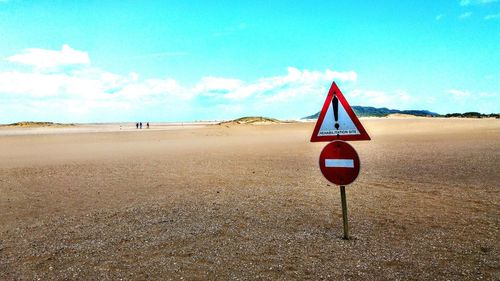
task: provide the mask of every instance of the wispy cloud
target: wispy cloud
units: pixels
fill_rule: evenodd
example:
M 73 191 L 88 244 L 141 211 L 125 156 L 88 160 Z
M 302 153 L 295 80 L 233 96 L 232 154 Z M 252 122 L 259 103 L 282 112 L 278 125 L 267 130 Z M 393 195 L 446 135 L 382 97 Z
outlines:
M 27 49 L 22 53 L 7 57 L 5 60 L 11 62 L 32 66 L 41 69 L 56 68 L 61 66 L 74 65 L 90 65 L 90 58 L 86 52 L 75 50 L 65 43 L 60 50 L 53 50 L 34 48 Z
M 399 108 L 405 108 L 410 105 L 414 98 L 405 90 L 397 89 L 399 90 L 389 91 L 390 92 L 379 90 L 353 89 L 355 90 L 350 91 L 349 95 L 357 100 L 361 101 L 359 105 L 380 107 Z
M 0 112 L 7 112 L 0 116 L 0 122 L 7 122 L 25 119 L 49 120 L 71 122 L 119 121 L 130 120 L 131 116 L 153 116 L 158 120 L 192 120 L 193 116 L 200 119 L 226 119 L 249 114 L 264 115 L 281 118 L 301 117 L 316 111 L 331 81 L 335 80 L 339 83 L 351 83 L 357 81 L 357 73 L 353 71 L 317 70 L 303 70 L 290 66 L 285 73 L 281 75 L 264 77 L 251 81 L 228 77 L 205 76 L 193 85 L 183 85 L 173 78 L 160 79 L 144 77 L 139 78 L 139 74 L 133 72 L 127 75 L 116 74 L 93 67 L 88 60 L 76 60 L 87 63 L 76 69 L 67 69 L 61 68 L 48 72 L 41 72 L 37 69 L 0 72 Z M 48 63 L 33 60 L 15 59 L 34 65 L 46 67 Z
M 448 94 L 451 94 L 453 97 L 458 98 L 469 97 L 471 95 L 470 92 L 461 90 L 454 89 L 450 89 L 449 91 L 448 89 Z
M 440 14 L 436 16 L 435 19 L 436 20 L 438 21 L 444 18 L 445 16 L 445 14 Z
M 458 18 L 462 20 L 466 19 L 470 17 L 471 17 L 472 13 L 473 12 L 464 12 L 466 13 L 462 13 L 461 16 L 460 14 Z
M 248 25 L 245 23 L 239 23 L 238 25 L 226 27 L 225 29 L 213 33 L 213 36 L 218 37 L 228 36 L 244 30 L 248 28 Z
M 497 93 L 487 92 L 482 92 L 478 94 L 480 95 L 478 96 L 483 97 L 490 98 L 497 97 L 498 95 Z
M 425 103 L 422 96 L 413 95 L 405 89 L 389 90 L 360 89 L 357 85 L 358 74 L 354 71 L 341 71 L 330 69 L 312 70 L 289 67 L 281 74 L 250 80 L 240 79 L 236 77 L 210 76 L 201 77 L 196 83 L 185 85 L 172 78 L 159 79 L 151 77 L 143 77 L 134 72 L 125 75 L 109 72 L 92 66 L 89 59 L 80 59 L 75 62 L 80 63 L 78 68 L 57 68 L 52 71 L 40 71 L 36 66 L 46 67 L 47 63 L 41 63 L 37 60 L 21 60 L 22 62 L 36 67 L 0 72 L 0 123 L 5 123 L 29 119 L 35 121 L 94 122 L 138 120 L 143 117 L 149 120 L 163 121 L 232 119 L 244 115 L 261 115 L 279 118 L 296 118 L 305 116 L 317 111 L 323 102 L 332 80 L 338 82 L 351 105 L 361 105 L 407 109 L 415 108 L 415 105 L 429 105 L 445 101 L 453 105 L 458 104 L 460 108 L 469 108 L 470 104 L 484 111 L 497 111 L 499 93 L 484 91 L 473 94 L 467 90 L 451 89 L 440 97 L 429 97 Z M 47 54 L 62 53 L 60 50 L 43 50 Z M 74 63 L 59 59 L 57 64 Z M 11 57 L 17 57 L 31 52 L 25 51 Z M 67 45 L 66 49 L 74 50 Z
M 500 94 L 495 92 L 472 92 L 465 90 L 455 89 L 451 89 L 447 91 L 449 102 L 453 104 L 455 108 L 462 108 L 462 112 L 465 111 L 477 111 L 485 113 L 499 113 L 499 106 L 498 108 Z M 473 107 L 470 106 L 473 105 Z
M 483 18 L 486 20 L 495 20 L 500 19 L 500 13 L 496 14 L 487 15 Z
M 140 55 L 132 56 L 127 59 L 131 60 L 144 59 L 151 58 L 155 58 L 172 57 L 176 57 L 188 55 L 188 53 L 186 52 L 181 51 L 178 51 L 174 52 L 162 52 L 146 54 Z
M 500 1 L 498 0 L 460 0 L 460 6 L 480 5 L 484 5 L 494 3 Z

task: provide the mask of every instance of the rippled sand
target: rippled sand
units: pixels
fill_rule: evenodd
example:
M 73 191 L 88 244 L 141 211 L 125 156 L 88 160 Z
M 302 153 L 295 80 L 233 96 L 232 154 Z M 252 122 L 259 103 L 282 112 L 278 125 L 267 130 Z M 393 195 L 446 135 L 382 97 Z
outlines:
M 22 129 L 0 132 L 0 279 L 81 280 L 153 279 L 172 280 L 242 279 L 351 280 L 439 280 L 500 279 L 500 120 L 488 119 L 371 118 L 362 121 L 372 138 L 370 142 L 350 142 L 360 154 L 362 169 L 357 181 L 346 188 L 352 240 L 342 240 L 342 223 L 339 189 L 323 179 L 317 164 L 319 154 L 325 143 L 309 143 L 313 123 L 220 126 L 216 125 L 177 126 L 173 129 L 138 130 L 110 125 L 93 125 L 93 129 L 61 128 L 32 134 Z

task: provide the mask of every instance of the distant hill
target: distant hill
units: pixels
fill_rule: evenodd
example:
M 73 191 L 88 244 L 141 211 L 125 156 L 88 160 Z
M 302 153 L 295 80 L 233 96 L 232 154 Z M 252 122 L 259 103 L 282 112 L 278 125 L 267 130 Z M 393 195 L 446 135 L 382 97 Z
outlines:
M 219 125 L 227 125 L 246 124 L 267 124 L 278 123 L 282 123 L 282 122 L 276 119 L 259 116 L 253 116 L 251 117 L 244 117 L 233 120 L 221 122 Z
M 444 117 L 448 117 L 448 118 L 452 117 L 465 118 L 493 118 L 500 119 L 500 114 L 490 113 L 492 114 L 484 114 L 477 112 L 466 112 L 464 113 L 452 113 L 444 115 Z
M 34 127 L 63 127 L 74 126 L 74 124 L 67 124 L 48 122 L 40 122 L 26 121 L 22 121 L 24 122 L 19 122 L 10 124 L 2 125 L 0 126 L 9 127 L 27 127 L 29 128 Z
M 417 116 L 423 116 L 427 117 L 432 116 L 432 117 L 437 116 L 441 116 L 437 113 L 431 112 L 427 110 L 400 110 L 384 108 L 380 108 L 360 106 L 352 106 L 355 113 L 358 117 L 385 117 L 391 114 L 401 114 Z M 318 113 L 302 118 L 303 119 L 318 119 L 320 111 Z

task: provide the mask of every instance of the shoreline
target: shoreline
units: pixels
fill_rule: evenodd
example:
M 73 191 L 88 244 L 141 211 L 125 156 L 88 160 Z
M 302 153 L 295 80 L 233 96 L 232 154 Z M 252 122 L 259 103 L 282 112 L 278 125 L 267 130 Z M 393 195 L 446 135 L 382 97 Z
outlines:
M 128 123 L 74 123 L 70 126 L 31 126 L 33 127 L 0 126 L 0 136 L 21 135 L 35 135 L 58 134 L 87 133 L 114 132 L 152 131 L 176 130 L 186 128 L 201 128 L 209 125 L 218 124 L 215 122 L 178 122 L 168 123 L 164 122 L 160 123 L 150 123 L 151 125 L 150 129 L 145 128 L 139 129 L 135 128 L 135 123 Z
M 150 122 L 150 129 L 146 128 L 138 129 L 135 126 L 135 122 L 83 123 L 63 123 L 53 126 L 20 126 L 0 125 L 0 137 L 5 136 L 36 135 L 68 134 L 85 133 L 102 133 L 125 132 L 160 131 L 164 131 L 203 128 L 220 124 L 224 126 L 258 126 L 281 125 L 307 123 L 315 123 L 317 119 L 303 119 L 301 120 L 287 120 L 277 123 L 232 124 L 230 125 L 224 124 L 225 121 L 204 121 L 182 122 L 160 122 L 156 123 Z M 498 119 L 494 118 L 465 118 L 453 117 L 449 118 L 443 117 L 426 117 L 414 116 L 410 117 L 404 116 L 392 116 L 390 117 L 360 117 L 359 120 L 374 121 L 414 121 L 419 120 L 440 121 L 448 120 L 453 121 L 462 120 L 466 122 L 471 122 L 476 121 L 483 122 L 490 122 Z

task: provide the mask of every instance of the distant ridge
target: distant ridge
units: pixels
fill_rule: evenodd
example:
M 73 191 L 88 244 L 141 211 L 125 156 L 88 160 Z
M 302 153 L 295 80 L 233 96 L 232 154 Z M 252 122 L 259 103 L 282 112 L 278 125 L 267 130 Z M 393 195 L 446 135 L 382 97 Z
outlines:
M 437 113 L 431 112 L 427 110 L 400 110 L 384 108 L 380 108 L 360 106 L 352 106 L 355 113 L 358 117 L 385 117 L 391 114 L 403 114 L 417 116 L 421 116 L 430 117 L 441 116 Z M 320 111 L 318 113 L 302 118 L 303 119 L 318 119 Z
M 477 112 L 467 112 L 463 113 L 452 113 L 444 115 L 444 117 L 453 118 L 493 118 L 500 119 L 500 114 L 490 113 L 492 114 L 484 114 Z
M 74 126 L 74 124 L 66 124 L 50 122 L 43 122 L 25 121 L 21 121 L 23 122 L 18 122 L 9 124 L 1 125 L 0 126 L 7 127 L 63 127 Z
M 240 124 L 267 124 L 278 123 L 282 123 L 282 122 L 276 119 L 266 117 L 258 116 L 251 116 L 249 117 L 244 117 L 233 120 L 221 122 L 219 125 Z

